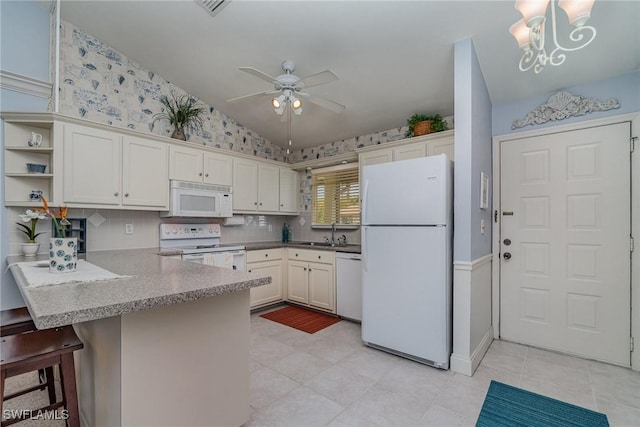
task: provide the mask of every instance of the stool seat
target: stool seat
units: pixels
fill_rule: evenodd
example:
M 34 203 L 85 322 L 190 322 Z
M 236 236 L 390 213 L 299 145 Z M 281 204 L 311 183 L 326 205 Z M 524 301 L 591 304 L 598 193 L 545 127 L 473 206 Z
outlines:
M 68 412 L 68 426 L 73 427 L 79 426 L 79 418 L 73 352 L 83 348 L 83 344 L 79 339 L 70 325 L 65 327 L 33 331 L 0 338 L 0 372 L 1 388 L 0 393 L 3 397 L 3 402 L 9 398 L 4 396 L 5 379 L 11 377 L 40 369 L 49 369 L 53 366 L 60 365 L 60 372 L 62 395 L 62 401 L 58 402 L 54 394 L 54 401 L 47 406 L 32 411 L 53 410 L 64 406 Z M 6 426 L 24 420 L 22 419 L 10 419 L 2 422 L 0 426 Z
M 35 330 L 36 328 L 27 307 L 21 307 L 7 310 L 2 310 L 0 313 L 0 336 L 3 337 L 8 335 L 12 335 Z

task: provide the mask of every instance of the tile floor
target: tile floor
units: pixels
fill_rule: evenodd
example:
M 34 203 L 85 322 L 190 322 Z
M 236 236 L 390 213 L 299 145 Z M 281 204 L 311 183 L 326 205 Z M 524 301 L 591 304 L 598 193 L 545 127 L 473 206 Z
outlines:
M 259 313 L 251 316 L 251 382 L 250 391 L 251 419 L 244 427 L 273 426 L 474 426 L 491 379 L 516 386 L 607 414 L 611 426 L 640 426 L 640 374 L 626 369 L 540 350 L 502 341 L 494 341 L 473 377 L 436 369 L 363 346 L 360 337 L 360 325 L 350 322 L 342 321 L 314 334 L 308 334 L 259 317 Z
M 607 414 L 611 426 L 640 427 L 640 373 L 609 365 L 566 356 L 501 341 L 494 341 L 473 377 L 442 371 L 363 346 L 360 339 L 360 325 L 351 322 L 342 321 L 314 334 L 308 334 L 267 320 L 254 313 L 251 317 L 251 382 L 250 391 L 251 419 L 244 427 L 269 426 L 338 426 L 343 427 L 374 426 L 474 426 L 491 378 Z M 3 409 L 29 408 L 46 401 L 46 392 L 37 392 L 8 402 Z M 34 373 L 7 379 L 7 392 L 37 380 Z M 41 426 L 65 426 L 64 421 L 30 420 L 17 425 L 22 427 Z

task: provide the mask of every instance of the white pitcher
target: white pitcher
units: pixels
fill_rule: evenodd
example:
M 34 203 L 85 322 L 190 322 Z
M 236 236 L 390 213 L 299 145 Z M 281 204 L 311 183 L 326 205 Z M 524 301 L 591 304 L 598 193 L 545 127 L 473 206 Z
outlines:
M 41 146 L 43 138 L 43 136 L 42 135 L 32 131 L 31 135 L 31 139 L 28 141 L 28 145 L 32 147 L 37 147 Z

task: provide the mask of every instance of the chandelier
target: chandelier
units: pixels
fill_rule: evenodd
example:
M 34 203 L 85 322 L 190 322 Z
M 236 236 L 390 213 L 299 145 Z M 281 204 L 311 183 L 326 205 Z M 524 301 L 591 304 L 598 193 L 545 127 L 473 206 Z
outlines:
M 526 72 L 532 68 L 536 74 L 541 72 L 547 64 L 558 66 L 565 62 L 566 56 L 565 52 L 575 51 L 583 48 L 589 44 L 595 39 L 596 31 L 594 27 L 584 25 L 590 17 L 591 10 L 595 0 L 516 0 L 515 7 L 524 17 L 510 27 L 510 31 L 517 41 L 519 46 L 524 51 L 519 63 L 519 69 Z M 569 38 L 574 45 L 570 47 L 563 47 L 558 43 L 556 25 L 556 1 L 558 6 L 566 12 L 569 22 L 574 28 L 569 34 Z M 548 55 L 545 45 L 545 25 L 548 3 L 551 2 L 551 23 L 553 42 L 553 49 Z

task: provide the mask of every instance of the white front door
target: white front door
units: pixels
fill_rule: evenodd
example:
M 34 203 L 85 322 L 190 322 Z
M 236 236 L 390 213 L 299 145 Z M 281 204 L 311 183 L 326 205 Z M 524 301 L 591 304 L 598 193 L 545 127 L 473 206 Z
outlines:
M 630 152 L 629 148 L 630 122 L 541 136 L 504 141 L 501 145 L 501 162 L 500 311 L 500 336 L 505 339 L 627 366 L 630 362 Z

